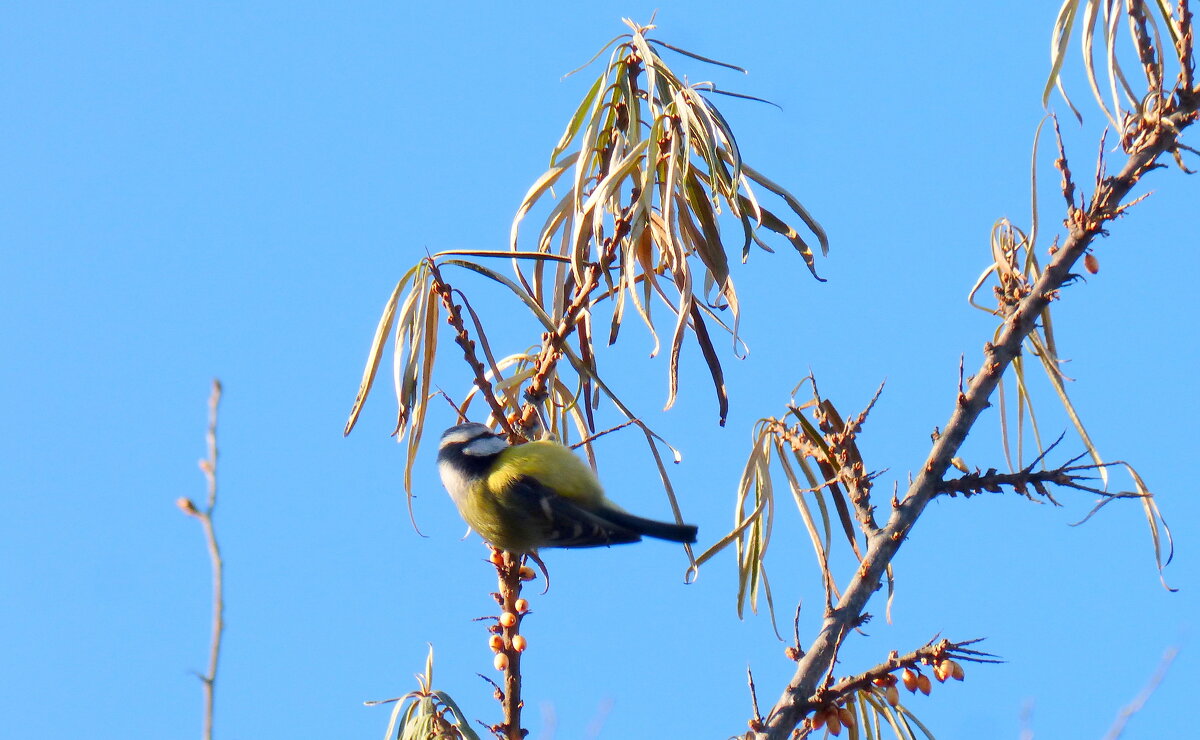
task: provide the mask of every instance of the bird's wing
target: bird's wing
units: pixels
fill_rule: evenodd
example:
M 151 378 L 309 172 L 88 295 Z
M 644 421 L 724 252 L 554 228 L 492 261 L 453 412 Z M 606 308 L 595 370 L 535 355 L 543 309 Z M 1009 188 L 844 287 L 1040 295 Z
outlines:
M 510 506 L 520 509 L 540 530 L 539 547 L 581 548 L 635 542 L 641 540 L 641 534 L 604 517 L 604 511 L 593 511 L 585 509 L 543 485 L 535 479 L 527 476 L 520 476 L 503 493 Z

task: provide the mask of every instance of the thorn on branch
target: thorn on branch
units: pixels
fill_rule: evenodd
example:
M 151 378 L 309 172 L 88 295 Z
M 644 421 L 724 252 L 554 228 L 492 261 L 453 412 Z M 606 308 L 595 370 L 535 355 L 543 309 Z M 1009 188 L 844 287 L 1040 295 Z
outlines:
M 937 493 L 955 497 L 960 494 L 967 498 L 984 492 L 1001 493 L 1007 488 L 1033 501 L 1034 493 L 1057 507 L 1062 505 L 1050 491 L 1050 486 L 1090 493 L 1100 496 L 1103 500 L 1100 505 L 1117 498 L 1142 497 L 1141 494 L 1126 492 L 1113 493 L 1082 482 L 1096 479 L 1086 473 L 1097 471 L 1120 463 L 1110 463 L 1075 465 L 1086 453 L 1079 455 L 1056 468 L 1048 470 L 1034 470 L 1051 450 L 1063 440 L 1062 435 L 1025 468 L 1015 473 L 1000 473 L 993 467 L 984 472 L 977 470 L 961 477 L 944 481 L 940 485 Z

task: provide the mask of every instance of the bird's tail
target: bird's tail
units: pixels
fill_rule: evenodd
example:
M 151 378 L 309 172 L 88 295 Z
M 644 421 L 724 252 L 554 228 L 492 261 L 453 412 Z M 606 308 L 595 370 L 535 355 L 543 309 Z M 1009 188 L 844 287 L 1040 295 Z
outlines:
M 690 544 L 696 542 L 698 529 L 693 525 L 679 524 L 657 521 L 644 518 L 622 511 L 610 510 L 604 512 L 604 517 L 620 527 L 642 535 L 659 539 Z

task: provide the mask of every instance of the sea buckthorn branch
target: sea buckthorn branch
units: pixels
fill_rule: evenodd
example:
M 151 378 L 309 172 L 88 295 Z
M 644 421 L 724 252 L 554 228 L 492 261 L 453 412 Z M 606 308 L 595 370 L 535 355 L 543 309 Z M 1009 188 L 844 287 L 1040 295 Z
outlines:
M 990 405 L 990 398 L 1007 368 L 1020 353 L 1022 344 L 1036 326 L 1041 313 L 1059 296 L 1059 291 L 1077 276 L 1071 271 L 1108 224 L 1126 211 L 1125 199 L 1147 173 L 1163 166 L 1158 160 L 1163 154 L 1178 152 L 1180 132 L 1196 121 L 1200 90 L 1183 90 L 1160 104 L 1154 114 L 1142 116 L 1128 126 L 1122 143 L 1128 157 L 1118 174 L 1102 178 L 1087 202 L 1075 203 L 1073 183 L 1062 152 L 1055 164 L 1063 174 L 1062 190 L 1067 203 L 1066 218 L 1067 235 L 1043 271 L 1024 296 L 1010 308 L 994 341 L 985 343 L 981 367 L 957 398 L 949 419 L 935 440 L 925 462 L 902 499 L 896 501 L 887 522 L 872 536 L 862 561 L 834 609 L 826 614 L 815 640 L 798 662 L 796 671 L 768 716 L 760 738 L 785 740 L 814 707 L 814 696 L 848 627 L 859 621 L 872 594 L 880 588 L 885 571 L 929 501 L 945 488 L 946 471 L 981 413 Z

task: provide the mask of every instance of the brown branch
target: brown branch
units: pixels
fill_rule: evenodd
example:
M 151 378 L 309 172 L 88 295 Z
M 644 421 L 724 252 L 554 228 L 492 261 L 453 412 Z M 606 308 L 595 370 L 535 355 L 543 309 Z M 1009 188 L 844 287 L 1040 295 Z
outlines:
M 202 739 L 211 740 L 213 733 L 215 686 L 224 625 L 223 618 L 223 565 L 213 523 L 213 515 L 217 501 L 217 470 L 218 452 L 216 431 L 222 387 L 219 380 L 214 379 L 208 404 L 209 418 L 206 439 L 208 456 L 198 463 L 208 483 L 205 509 L 200 510 L 187 496 L 177 499 L 176 504 L 184 513 L 199 520 L 202 526 L 212 567 L 213 577 L 213 613 L 208 670 L 205 674 L 199 677 L 203 685 L 204 707 Z
M 1148 21 L 1145 14 L 1145 3 L 1141 0 L 1126 0 L 1127 13 L 1130 17 L 1132 28 L 1139 59 L 1142 65 L 1150 93 L 1157 96 L 1161 94 L 1163 82 L 1156 56 L 1154 40 L 1148 28 Z
M 951 660 L 984 663 L 999 663 L 1003 662 L 991 654 L 966 648 L 966 646 L 978 643 L 983 638 L 979 638 L 954 644 L 946 638 L 936 643 L 931 641 L 925 645 L 903 656 L 892 653 L 888 660 L 862 673 L 841 679 L 827 688 L 819 689 L 814 699 L 825 705 L 838 703 L 848 695 L 872 684 L 887 683 L 886 677 L 898 670 L 906 668 L 919 670 L 920 665 L 935 666 L 944 661 Z
M 1178 87 L 1181 92 L 1193 92 L 1194 80 L 1193 46 L 1194 42 L 1193 31 L 1193 17 L 1189 4 L 1184 0 L 1180 1 L 1178 7 L 1178 13 L 1177 28 L 1179 32 L 1179 39 L 1176 45 L 1177 58 L 1180 62 L 1180 71 L 1178 81 Z
M 599 285 L 602 269 L 599 263 L 590 263 L 583 275 L 583 283 L 577 287 L 574 299 L 565 311 L 554 331 L 542 333 L 542 344 L 531 381 L 525 393 L 527 401 L 517 425 L 522 432 L 535 428 L 534 422 L 537 418 L 541 400 L 549 395 L 550 377 L 561 355 L 567 339 L 573 332 L 580 314 L 589 304 L 591 292 Z
M 951 677 L 962 682 L 965 674 L 959 661 L 983 663 L 1002 663 L 994 655 L 965 647 L 979 642 L 981 638 L 957 643 L 944 639 L 936 643 L 932 640 L 925 645 L 903 656 L 893 651 L 886 661 L 862 673 L 842 679 L 836 682 L 830 681 L 818 690 L 813 698 L 812 714 L 805 729 L 818 730 L 829 716 L 837 714 L 847 708 L 854 694 L 864 691 L 874 691 L 892 707 L 900 704 L 897 684 L 901 684 L 911 692 L 920 691 L 927 695 L 933 683 L 923 674 L 922 665 L 932 667 L 937 681 L 944 682 Z M 898 679 L 896 671 L 902 672 Z
M 607 270 L 617 257 L 621 242 L 627 238 L 632 226 L 632 216 L 637 198 L 631 195 L 631 203 L 615 219 L 613 234 L 603 239 L 603 245 L 595 245 L 598 253 L 596 261 L 587 263 L 579 277 L 581 281 L 574 287 L 573 298 L 553 331 L 542 333 L 542 343 L 530 382 L 525 392 L 526 403 L 517 424 L 520 432 L 525 433 L 536 428 L 534 424 L 542 401 L 548 397 L 552 374 L 563 352 L 567 340 L 576 330 L 582 319 L 582 314 L 593 304 L 592 293 L 600 286 L 601 278 L 608 278 Z M 608 167 L 607 161 L 602 159 L 599 179 L 603 179 Z M 581 347 L 581 354 L 587 364 L 589 351 L 586 347 Z
M 496 398 L 492 388 L 492 384 L 487 378 L 487 369 L 475 354 L 475 342 L 471 339 L 463 321 L 461 307 L 454 302 L 454 288 L 444 280 L 436 263 L 432 258 L 427 258 L 427 263 L 433 278 L 432 288 L 438 295 L 447 312 L 447 323 L 455 330 L 455 341 L 463 351 L 464 358 L 474 373 L 474 383 L 491 409 L 493 417 L 501 424 L 512 440 L 514 435 L 503 407 Z
M 530 573 L 522 564 L 523 556 L 493 548 L 491 561 L 496 568 L 500 590 L 493 595 L 501 608 L 501 615 L 490 629 L 494 636 L 493 651 L 496 655 L 496 665 L 503 673 L 503 689 L 497 687 L 496 695 L 501 704 L 504 718 L 502 722 L 489 728 L 497 737 L 506 740 L 523 740 L 527 733 L 521 726 L 522 698 L 521 655 L 525 648 L 525 638 L 520 635 L 520 625 L 528 608 L 525 600 L 520 598 L 524 569 L 528 577 Z
M 1081 482 L 1095 479 L 1084 474 L 1123 464 L 1119 462 L 1081 465 L 1073 464 L 1088 454 L 1086 452 L 1051 470 L 1033 470 L 1049 452 L 1062 441 L 1062 436 L 1024 469 L 1014 473 L 1000 473 L 993 467 L 984 472 L 979 470 L 954 479 L 943 481 L 937 493 L 954 497 L 960 494 L 967 498 L 984 492 L 999 493 L 1006 487 L 1032 500 L 1030 489 L 1056 506 L 1062 506 L 1049 491 L 1048 485 L 1095 494 L 1105 499 L 1130 498 L 1141 498 L 1142 494 L 1130 492 L 1113 493 Z
M 817 637 L 797 664 L 796 672 L 767 718 L 767 729 L 760 737 L 781 740 L 788 737 L 807 712 L 815 708 L 812 698 L 835 653 L 839 638 L 859 620 L 871 595 L 880 587 L 885 571 L 927 504 L 942 488 L 951 461 L 981 413 L 990 405 L 989 401 L 1006 369 L 1020 353 L 1022 344 L 1059 290 L 1074 279 L 1072 268 L 1098 236 L 1104 235 L 1104 226 L 1118 214 L 1121 202 L 1146 173 L 1159 166 L 1156 159 L 1175 148 L 1180 131 L 1196 120 L 1197 98 L 1181 96 L 1180 100 L 1167 102 L 1162 122 L 1146 129 L 1138 147 L 1131 153 L 1118 175 L 1105 177 L 1085 210 L 1073 211 L 1071 192 L 1063 192 L 1068 201 L 1067 237 L 1025 297 L 1007 315 L 995 341 L 985 345 L 982 365 L 958 400 L 921 469 L 882 529 L 870 538 L 868 550 L 836 607 L 826 615 Z

